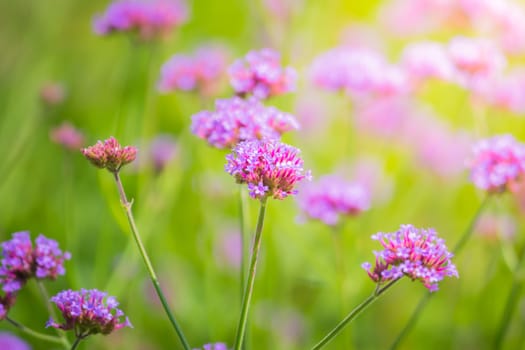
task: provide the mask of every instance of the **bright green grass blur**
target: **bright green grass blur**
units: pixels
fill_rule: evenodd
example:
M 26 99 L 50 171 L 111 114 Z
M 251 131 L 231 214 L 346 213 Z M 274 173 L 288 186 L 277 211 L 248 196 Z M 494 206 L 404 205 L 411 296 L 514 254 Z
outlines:
M 97 288 L 117 297 L 134 326 L 107 336 L 93 336 L 82 343 L 79 349 L 179 349 L 179 342 L 157 300 L 131 236 L 111 175 L 90 165 L 79 153 L 70 153 L 49 141 L 49 130 L 66 119 L 85 132 L 89 144 L 113 135 L 124 144 L 143 145 L 160 133 L 172 134 L 178 141 L 178 157 L 163 173 L 123 171 L 122 178 L 148 251 L 177 318 L 193 347 L 218 340 L 232 345 L 240 307 L 239 271 L 217 262 L 214 248 L 224 233 L 238 228 L 238 187 L 223 169 L 225 152 L 211 148 L 189 133 L 190 116 L 203 108 L 202 101 L 189 93 L 157 94 L 155 86 L 161 64 L 175 52 L 188 52 L 203 43 L 216 40 L 231 48 L 233 57 L 240 57 L 249 50 L 269 46 L 280 50 L 285 60 L 298 69 L 300 76 L 298 92 L 268 102 L 291 113 L 297 100 L 306 91 L 308 66 L 317 54 L 337 45 L 342 28 L 358 21 L 374 26 L 377 1 L 306 1 L 304 10 L 293 19 L 287 31 L 273 22 L 257 0 L 196 0 L 192 2 L 191 20 L 165 42 L 139 46 L 123 36 L 97 37 L 91 30 L 92 16 L 106 8 L 108 1 L 40 0 L 0 0 L 0 240 L 8 240 L 13 232 L 26 230 L 58 240 L 62 248 L 72 253 L 66 275 L 47 285 L 52 295 L 65 288 Z M 351 164 L 355 159 L 370 156 L 381 159 L 394 183 L 391 199 L 345 225 L 338 247 L 345 263 L 342 275 L 337 269 L 331 230 L 318 223 L 297 224 L 298 209 L 293 198 L 269 202 L 247 341 L 248 349 L 308 349 L 373 290 L 374 285 L 359 265 L 373 259 L 372 251 L 381 247 L 369 237 L 377 231 L 392 231 L 405 223 L 434 228 L 452 245 L 457 241 L 483 198 L 464 175 L 454 180 L 442 180 L 410 159 L 405 151 L 380 139 L 359 135 L 350 127 L 351 109 L 344 97 L 317 91 L 313 96 L 328 103 L 326 134 L 290 133 L 284 140 L 302 149 L 306 166 L 316 175 L 330 173 L 342 164 Z M 445 279 L 401 349 L 485 349 L 491 344 L 512 282 L 512 257 L 524 243 L 524 223 L 511 199 L 503 195 L 490 202 L 489 211 L 515 214 L 518 226 L 515 244 L 504 246 L 474 236 L 455 261 L 461 279 Z M 406 322 L 426 289 L 421 284 L 404 279 L 355 321 L 327 349 L 387 349 Z M 484 129 L 473 124 L 472 110 L 460 89 L 435 85 L 422 97 L 454 125 L 477 131 L 476 137 L 512 131 L 519 138 L 525 138 L 524 118 L 488 111 Z M 49 316 L 33 281 L 21 293 L 9 316 L 31 327 L 52 334 L 43 328 Z M 519 349 L 524 347 L 525 303 L 520 302 L 505 341 L 506 349 Z M 40 88 L 48 81 L 62 82 L 68 95 L 60 106 L 46 108 L 39 99 Z M 250 201 L 250 233 L 255 226 L 257 202 Z M 402 47 L 399 40 L 384 36 L 394 53 Z M 54 349 L 51 345 L 38 343 L 26 337 L 36 349 Z M 8 323 L 1 323 L 1 330 L 15 331 Z M 219 98 L 232 94 L 227 87 Z M 203 101 L 211 108 L 213 100 Z

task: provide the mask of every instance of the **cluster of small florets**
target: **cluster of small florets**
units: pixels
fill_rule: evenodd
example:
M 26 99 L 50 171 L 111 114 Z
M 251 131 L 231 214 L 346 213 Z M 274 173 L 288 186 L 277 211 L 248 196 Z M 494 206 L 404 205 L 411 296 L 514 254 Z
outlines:
M 96 17 L 94 21 L 94 29 L 97 34 L 106 35 L 116 32 L 122 32 L 137 33 L 141 39 L 151 39 L 167 35 L 174 28 L 179 26 L 187 20 L 188 12 L 186 4 L 181 0 L 117 0 L 108 7 L 105 13 Z
M 206 46 L 198 49 L 194 54 L 190 55 L 177 54 L 171 57 L 161 68 L 161 75 L 158 84 L 158 89 L 162 92 L 168 92 L 177 90 L 188 91 L 198 90 L 204 95 L 208 95 L 213 92 L 214 87 L 226 71 L 227 61 L 228 56 L 225 49 L 217 46 Z
M 272 197 L 276 199 L 283 199 L 289 195 L 293 195 L 298 192 L 295 188 L 296 184 L 305 178 L 310 178 L 309 172 L 305 172 L 303 168 L 303 161 L 299 156 L 300 150 L 276 140 L 258 141 L 260 140 L 251 140 L 240 143 L 234 148 L 233 152 L 227 156 L 227 163 L 225 168 L 228 173 L 235 177 L 238 183 L 247 183 L 251 198 L 262 199 L 268 197 Z
M 226 344 L 224 343 L 210 343 L 202 346 L 202 350 L 228 350 L 228 348 Z M 193 350 L 201 350 L 201 348 L 197 348 Z
M 342 216 L 353 216 L 357 215 L 370 207 L 370 194 L 366 187 L 361 184 L 347 181 L 336 175 L 322 177 L 317 182 L 312 182 L 304 186 L 298 199 L 299 206 L 304 214 L 309 218 L 319 220 L 330 226 L 338 224 Z
M 34 248 L 28 232 L 18 232 L 13 234 L 13 238 L 7 241 L 2 244 L 2 253 L 3 257 L 1 261 L 0 274 L 0 283 L 4 292 L 9 293 L 14 293 L 20 290 L 30 278 L 34 277 L 38 279 L 55 279 L 60 275 L 65 274 L 64 261 L 70 259 L 71 255 L 67 252 L 62 252 L 58 247 L 58 243 L 41 235 L 36 239 Z
M 105 168 L 111 172 L 115 173 L 119 171 L 121 167 L 135 160 L 137 153 L 137 149 L 132 146 L 128 146 L 122 147 L 114 137 L 111 137 L 103 142 L 99 141 L 93 146 L 88 147 L 81 150 L 83 154 L 91 163 L 100 168 Z
M 59 293 L 50 300 L 56 304 L 64 319 L 64 323 L 60 324 L 51 319 L 47 322 L 47 327 L 52 327 L 67 330 L 74 330 L 77 337 L 82 338 L 96 333 L 108 334 L 115 330 L 128 326 L 133 327 L 127 318 L 123 321 L 120 319 L 125 315 L 122 311 L 116 307 L 119 305 L 114 297 L 107 297 L 107 293 L 102 292 L 95 289 L 90 290 L 82 289 L 80 291 L 66 290 Z
M 502 135 L 482 140 L 474 146 L 474 156 L 470 163 L 471 173 L 471 179 L 476 186 L 484 190 L 491 192 L 500 192 L 504 191 L 515 182 L 522 180 L 525 173 L 525 145 L 515 140 L 512 135 Z
M 453 276 L 458 277 L 458 272 L 450 260 L 453 254 L 448 251 L 443 239 L 439 239 L 434 229 L 418 229 L 411 225 L 402 225 L 399 230 L 393 233 L 376 233 L 371 239 L 378 240 L 385 249 L 375 253 L 376 261 L 374 268 L 367 262 L 362 265 L 372 280 L 378 283 L 383 283 L 407 276 L 413 280 L 419 280 L 431 291 L 436 291 L 438 287 L 437 283 L 447 276 Z
M 291 130 L 298 129 L 299 125 L 295 117 L 290 114 L 279 111 L 277 108 L 264 106 L 260 101 L 254 98 L 244 99 L 238 97 L 234 97 L 230 99 L 216 100 L 216 111 L 202 111 L 192 116 L 192 124 L 191 129 L 194 134 L 201 138 L 206 140 L 211 145 L 217 148 L 230 148 L 243 141 L 257 139 L 278 139 L 282 134 Z
M 296 73 L 294 69 L 289 67 L 283 68 L 280 61 L 280 55 L 276 51 L 269 49 L 263 49 L 259 51 L 252 51 L 247 54 L 244 59 L 240 59 L 234 62 L 229 68 L 230 82 L 237 94 L 243 96 L 250 94 L 260 99 L 264 99 L 289 92 L 295 90 Z

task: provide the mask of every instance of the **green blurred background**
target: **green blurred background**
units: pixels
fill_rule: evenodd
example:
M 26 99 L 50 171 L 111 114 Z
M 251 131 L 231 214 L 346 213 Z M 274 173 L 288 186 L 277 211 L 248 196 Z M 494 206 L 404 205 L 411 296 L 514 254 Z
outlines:
M 189 133 L 190 117 L 205 106 L 212 108 L 213 98 L 203 101 L 189 93 L 157 94 L 155 86 L 161 64 L 176 52 L 190 52 L 204 42 L 218 41 L 230 48 L 233 58 L 243 56 L 248 50 L 269 46 L 281 51 L 284 61 L 299 70 L 298 91 L 269 102 L 293 113 L 302 95 L 324 102 L 326 126 L 322 133 L 290 133 L 284 140 L 302 149 L 306 165 L 315 175 L 329 173 L 342 164 L 351 164 L 355 159 L 370 156 L 380 159 L 393 185 L 390 199 L 344 225 L 338 248 L 344 262 L 343 271 L 337 269 L 332 231 L 318 222 L 297 223 L 298 207 L 293 199 L 269 202 L 247 343 L 249 349 L 308 349 L 375 288 L 360 265 L 373 259 L 372 251 L 380 248 L 369 236 L 378 231 L 394 231 L 403 223 L 435 228 L 449 242 L 457 242 L 483 198 L 464 174 L 452 179 L 442 179 L 415 162 L 407 151 L 384 140 L 357 133 L 351 126 L 352 111 L 345 96 L 310 90 L 307 75 L 308 66 L 316 55 L 338 44 L 342 29 L 357 22 L 379 28 L 376 12 L 380 1 L 306 1 L 289 23 L 278 23 L 257 0 L 196 0 L 191 3 L 191 20 L 163 42 L 138 45 L 123 36 L 98 37 L 91 30 L 92 17 L 106 8 L 108 1 L 38 0 L 0 0 L 0 238 L 7 241 L 13 232 L 27 230 L 54 238 L 74 256 L 66 265 L 68 274 L 47 285 L 52 295 L 65 288 L 97 288 L 117 297 L 134 326 L 107 336 L 94 336 L 83 343 L 81 349 L 179 349 L 179 343 L 156 299 L 131 236 L 110 174 L 93 168 L 79 153 L 66 151 L 49 140 L 49 130 L 67 119 L 86 134 L 88 145 L 114 134 L 123 144 L 143 145 L 160 133 L 173 135 L 178 142 L 177 157 L 160 175 L 147 168 L 137 172 L 131 166 L 121 174 L 146 245 L 174 311 L 193 347 L 218 340 L 232 345 L 240 306 L 239 270 L 217 259 L 217 248 L 226 233 L 238 230 L 238 189 L 231 177 L 223 171 L 225 152 L 213 149 Z M 523 243 L 523 216 L 510 196 L 499 196 L 490 202 L 488 211 L 513 215 L 517 225 L 515 240 L 488 240 L 475 236 L 455 262 L 462 278 L 444 280 L 414 329 L 401 345 L 401 349 L 490 349 L 512 282 L 515 260 Z M 388 349 L 427 289 L 404 279 L 354 322 L 328 349 Z M 474 130 L 472 114 L 466 95 L 458 89 L 435 84 L 422 97 L 453 125 Z M 21 293 L 9 316 L 35 329 L 42 329 L 49 316 L 35 286 L 32 282 Z M 525 137 L 522 117 L 489 113 L 483 136 L 506 132 Z M 520 300 L 505 341 L 505 349 L 520 349 L 525 347 L 525 303 Z M 66 99 L 58 106 L 46 106 L 39 98 L 40 89 L 49 81 L 61 82 L 66 91 Z M 382 31 L 390 53 L 395 57 L 405 42 Z M 250 200 L 250 233 L 255 225 L 257 203 Z M 51 345 L 27 339 L 35 349 L 53 349 Z M 9 324 L 1 323 L 2 330 L 15 331 Z M 233 94 L 226 87 L 218 98 Z

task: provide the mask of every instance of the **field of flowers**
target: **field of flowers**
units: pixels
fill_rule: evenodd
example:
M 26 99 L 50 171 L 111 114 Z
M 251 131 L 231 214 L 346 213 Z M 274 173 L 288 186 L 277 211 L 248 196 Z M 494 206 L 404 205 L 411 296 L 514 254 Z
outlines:
M 330 349 L 525 349 L 525 219 L 525 3 L 517 0 L 386 0 L 382 1 L 306 0 L 51 0 L 0 1 L 0 349 L 12 350 L 87 349 L 281 350 Z

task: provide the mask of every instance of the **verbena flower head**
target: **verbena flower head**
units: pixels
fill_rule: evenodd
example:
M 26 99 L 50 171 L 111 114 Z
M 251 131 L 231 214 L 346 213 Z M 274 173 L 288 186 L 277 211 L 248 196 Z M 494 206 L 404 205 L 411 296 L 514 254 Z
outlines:
M 321 178 L 317 181 L 308 184 L 302 188 L 301 194 L 298 198 L 299 206 L 304 214 L 309 218 L 319 220 L 328 225 L 334 226 L 338 224 L 342 216 L 354 216 L 369 208 L 371 196 L 366 187 L 358 183 L 347 181 L 336 175 L 329 175 Z
M 1 261 L 0 272 L 0 283 L 4 292 L 11 293 L 18 291 L 24 286 L 28 279 L 34 277 L 38 279 L 55 279 L 60 275 L 65 274 L 64 261 L 70 259 L 71 255 L 67 252 L 62 252 L 58 247 L 57 242 L 42 235 L 37 236 L 34 248 L 28 232 L 18 232 L 13 234 L 13 239 L 2 243 L 2 253 L 3 257 Z
M 231 154 L 227 155 L 227 163 L 225 168 L 228 173 L 235 177 L 238 183 L 244 183 L 248 185 L 250 196 L 256 199 L 262 199 L 268 197 L 272 197 L 276 199 L 282 199 L 290 195 L 294 195 L 298 192 L 295 188 L 296 184 L 305 178 L 310 178 L 310 173 L 303 170 L 303 161 L 299 156 L 300 150 L 276 140 L 258 141 L 260 140 L 251 140 L 240 143 L 236 146 Z
M 83 133 L 77 129 L 68 122 L 64 122 L 59 126 L 51 130 L 50 135 L 50 139 L 55 143 L 61 145 L 65 148 L 69 150 L 74 150 L 76 151 L 83 147 L 85 141 Z
M 8 313 L 10 309 L 14 304 L 16 300 L 16 295 L 17 294 L 8 292 L 9 293 L 4 293 L 4 295 L 0 295 L 0 321 L 6 318 Z
M 413 280 L 419 280 L 432 292 L 438 290 L 438 282 L 448 276 L 459 277 L 455 266 L 450 260 L 454 254 L 449 252 L 443 239 L 439 238 L 433 229 L 418 229 L 411 225 L 402 225 L 398 231 L 391 233 L 378 233 L 372 236 L 372 239 L 379 241 L 385 250 L 374 252 L 376 259 L 374 268 L 367 262 L 362 265 L 372 280 L 378 283 L 383 283 L 407 276 Z
M 64 330 L 74 330 L 77 337 L 86 337 L 89 335 L 100 333 L 106 335 L 114 331 L 127 326 L 132 327 L 127 317 L 123 320 L 124 315 L 123 311 L 117 308 L 118 304 L 115 298 L 107 295 L 107 293 L 94 289 L 89 290 L 81 289 L 80 291 L 66 290 L 59 293 L 50 300 L 56 304 L 64 319 L 64 322 L 60 324 L 51 319 L 47 323 L 46 327 L 51 327 Z
M 273 107 L 266 107 L 258 100 L 254 98 L 244 99 L 238 97 L 234 97 L 229 99 L 216 100 L 216 111 L 202 111 L 192 116 L 192 122 L 191 129 L 194 134 L 201 138 L 206 140 L 212 146 L 220 149 L 232 147 L 240 142 L 247 140 L 260 139 L 278 139 L 283 133 L 300 128 L 296 118 L 290 114 L 282 112 Z
M 228 350 L 228 348 L 226 344 L 224 343 L 209 343 L 202 346 L 202 350 Z M 201 348 L 197 348 L 193 350 L 201 350 Z
M 244 59 L 240 59 L 234 62 L 229 68 L 230 82 L 236 93 L 243 96 L 249 94 L 251 94 L 260 99 L 264 99 L 289 92 L 295 90 L 296 74 L 295 69 L 288 67 L 284 69 L 281 65 L 279 53 L 271 49 L 266 48 L 259 51 L 252 51 L 247 54 Z
M 80 150 L 83 154 L 91 163 L 100 168 L 105 168 L 111 172 L 115 173 L 119 171 L 121 167 L 136 160 L 137 150 L 134 146 L 128 146 L 122 147 L 114 137 L 111 137 L 103 142 L 99 141 L 94 145 Z
M 476 186 L 484 190 L 491 192 L 501 192 L 506 190 L 513 183 L 519 181 L 525 174 L 525 145 L 515 140 L 512 135 L 501 135 L 479 141 L 474 147 L 474 154 L 473 158 L 470 162 L 471 173 L 470 178 Z
M 93 23 L 94 31 L 100 35 L 108 35 L 114 32 L 136 33 L 141 39 L 148 40 L 164 36 L 170 33 L 174 28 L 179 26 L 187 20 L 188 16 L 188 10 L 186 4 L 181 0 L 118 0 L 109 5 L 105 13 L 96 17 Z
M 31 348 L 28 343 L 13 334 L 6 332 L 0 332 L 0 349 L 13 350 L 31 350 Z

